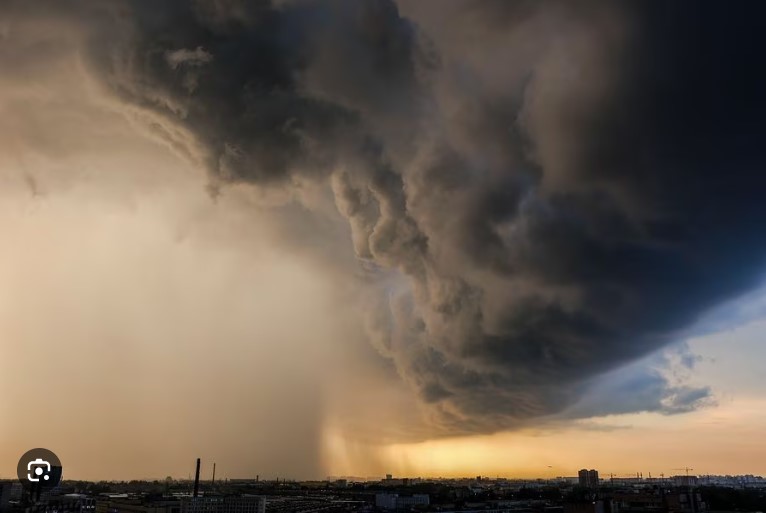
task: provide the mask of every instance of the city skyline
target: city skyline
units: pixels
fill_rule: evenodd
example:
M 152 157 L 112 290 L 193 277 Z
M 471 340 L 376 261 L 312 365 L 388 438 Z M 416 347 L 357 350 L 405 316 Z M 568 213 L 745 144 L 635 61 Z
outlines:
M 568 474 L 551 474 L 555 470 L 548 468 L 549 475 L 523 477 L 502 475 L 464 475 L 442 476 L 400 475 L 389 474 L 364 476 L 352 475 L 331 475 L 313 479 L 297 479 L 287 476 L 255 475 L 223 476 L 219 474 L 205 475 L 210 470 L 202 462 L 199 469 L 184 476 L 160 476 L 126 479 L 92 480 L 69 477 L 53 487 L 65 487 L 78 482 L 96 483 L 100 482 L 120 484 L 169 482 L 188 485 L 192 491 L 196 486 L 198 495 L 222 485 L 271 485 L 305 483 L 323 483 L 332 484 L 355 483 L 380 483 L 392 486 L 411 486 L 426 482 L 461 482 L 465 481 L 482 482 L 504 481 L 540 485 L 559 482 L 586 488 L 616 485 L 648 485 L 665 483 L 669 486 L 687 486 L 690 482 L 695 486 L 710 485 L 714 486 L 738 484 L 761 484 L 766 486 L 766 477 L 753 474 L 707 474 L 696 472 L 694 468 L 687 467 L 667 469 L 669 473 L 661 472 L 641 471 L 625 474 L 618 474 L 585 467 Z M 13 482 L 16 477 L 0 476 L 0 482 Z M 26 484 L 23 478 L 21 485 Z
M 758 511 L 762 506 L 766 479 L 746 475 L 739 478 L 720 476 L 700 478 L 684 475 L 669 479 L 606 479 L 598 482 L 588 479 L 597 472 L 591 469 L 578 478 L 527 481 L 483 478 L 433 480 L 397 479 L 388 475 L 382 480 L 355 482 L 343 479 L 321 482 L 260 481 L 244 479 L 204 484 L 197 471 L 194 480 L 180 482 L 168 479 L 154 482 L 88 482 L 66 481 L 39 498 L 24 492 L 21 483 L 0 481 L 0 511 L 49 510 L 80 513 L 90 511 L 120 513 L 223 513 L 310 512 L 347 513 L 377 511 L 494 511 L 498 513 L 532 513 L 543 510 L 553 513 L 574 513 L 578 511 L 589 513 L 701 513 L 707 511 Z
M 573 477 L 583 467 L 617 475 L 692 467 L 696 474 L 766 475 L 766 344 L 766 157 L 766 72 L 761 67 L 766 9 L 754 3 L 679 2 L 675 3 L 458 0 L 170 0 L 158 3 L 139 0 L 0 0 L 0 391 L 0 477 L 12 479 L 19 456 L 34 447 L 50 448 L 63 460 L 65 479 L 116 480 L 188 475 L 190 461 L 216 462 L 221 478 L 256 475 L 306 480 L 341 475 Z

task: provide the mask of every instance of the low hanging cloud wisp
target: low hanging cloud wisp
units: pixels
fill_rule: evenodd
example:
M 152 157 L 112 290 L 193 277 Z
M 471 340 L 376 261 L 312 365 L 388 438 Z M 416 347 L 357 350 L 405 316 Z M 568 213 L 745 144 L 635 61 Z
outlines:
M 428 2 L 418 5 L 388 1 L 187 1 L 149 2 L 119 0 L 97 3 L 75 2 L 65 14 L 82 29 L 86 67 L 116 98 L 157 118 L 171 144 L 207 167 L 214 191 L 234 182 L 285 189 L 303 180 L 327 185 L 351 228 L 354 252 L 371 270 L 369 280 L 378 300 L 369 310 L 370 339 L 433 411 L 435 425 L 444 433 L 491 432 L 558 415 L 589 416 L 589 408 L 569 408 L 583 399 L 597 377 L 671 343 L 706 310 L 753 287 L 766 264 L 764 138 L 766 76 L 758 67 L 762 44 L 756 4 L 722 7 L 706 2 L 664 4 L 589 2 Z M 687 411 L 706 398 L 706 389 L 677 389 L 658 377 L 634 400 L 604 414 L 649 410 Z M 408 288 L 392 290 L 385 277 L 390 271 L 405 277 Z M 12 7 L 24 16 L 44 16 L 39 7 L 16 3 Z

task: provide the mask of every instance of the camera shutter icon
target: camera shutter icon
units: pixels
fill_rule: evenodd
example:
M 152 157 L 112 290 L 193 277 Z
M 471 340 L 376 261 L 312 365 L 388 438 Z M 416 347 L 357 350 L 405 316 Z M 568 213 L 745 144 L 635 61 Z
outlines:
M 46 481 L 50 479 L 51 464 L 47 461 L 40 458 L 34 460 L 27 463 L 27 471 L 31 471 L 34 466 L 34 478 L 32 473 L 28 473 L 27 477 L 30 482 L 40 482 L 40 477 L 44 472 L 45 474 L 42 478 Z M 43 467 L 48 468 L 44 471 Z
M 62 466 L 61 461 L 56 454 L 47 449 L 38 447 L 26 451 L 19 459 L 17 463 L 17 476 L 20 483 L 24 489 L 37 491 L 42 490 L 51 490 L 60 484 L 62 477 Z

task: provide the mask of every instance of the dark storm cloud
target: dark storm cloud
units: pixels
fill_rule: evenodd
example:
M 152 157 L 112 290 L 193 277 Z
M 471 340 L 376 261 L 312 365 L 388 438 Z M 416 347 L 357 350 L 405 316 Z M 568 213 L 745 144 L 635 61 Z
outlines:
M 451 432 L 491 431 L 554 415 L 582 416 L 650 410 L 671 413 L 693 409 L 710 391 L 672 386 L 656 375 L 640 376 L 593 407 L 568 408 L 592 392 L 593 378 L 670 343 L 706 309 L 748 290 L 760 275 L 766 258 L 764 146 L 766 113 L 762 8 L 752 1 L 723 5 L 704 2 L 643 3 L 551 2 L 429 2 L 412 5 L 413 22 L 390 1 L 295 1 L 274 3 L 225 1 L 101 3 L 88 25 L 88 65 L 123 101 L 150 111 L 192 135 L 215 184 L 230 182 L 286 187 L 296 179 L 329 181 L 340 212 L 348 219 L 357 255 L 382 267 L 399 270 L 410 279 L 410 292 L 392 291 L 370 316 L 373 342 L 438 415 L 438 422 Z

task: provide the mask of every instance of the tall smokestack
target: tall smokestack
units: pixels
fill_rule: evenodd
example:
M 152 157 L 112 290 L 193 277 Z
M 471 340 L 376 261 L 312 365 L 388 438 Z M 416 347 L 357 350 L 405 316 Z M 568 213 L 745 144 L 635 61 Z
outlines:
M 199 487 L 200 469 L 200 465 L 201 461 L 200 458 L 197 458 L 196 465 L 195 480 L 194 484 L 193 497 L 198 497 Z
M 215 484 L 215 476 L 216 468 L 216 464 L 214 461 L 213 470 L 211 484 L 211 486 Z

